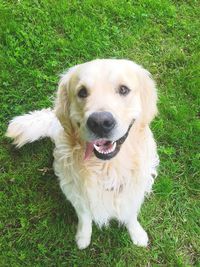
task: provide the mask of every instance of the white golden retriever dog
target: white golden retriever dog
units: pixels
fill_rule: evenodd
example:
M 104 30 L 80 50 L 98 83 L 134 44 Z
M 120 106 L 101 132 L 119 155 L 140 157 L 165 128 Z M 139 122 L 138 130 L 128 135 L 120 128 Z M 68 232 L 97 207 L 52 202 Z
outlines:
M 71 68 L 61 77 L 54 109 L 45 109 L 14 118 L 10 123 L 7 132 L 7 136 L 14 139 L 14 143 L 19 147 L 26 143 L 35 141 L 43 137 L 50 137 L 55 144 L 54 155 L 54 170 L 59 179 L 61 188 L 66 197 L 71 203 L 75 209 L 78 217 L 78 226 L 76 236 L 76 241 L 79 248 L 84 249 L 90 244 L 92 229 L 92 220 L 99 226 L 108 224 L 109 220 L 116 219 L 127 227 L 133 243 L 139 246 L 148 246 L 148 236 L 138 221 L 137 217 L 145 196 L 150 192 L 156 175 L 156 168 L 159 162 L 154 139 L 149 125 L 157 112 L 156 102 L 157 96 L 154 82 L 151 78 L 149 72 L 133 62 L 128 60 L 106 59 L 97 59 Z

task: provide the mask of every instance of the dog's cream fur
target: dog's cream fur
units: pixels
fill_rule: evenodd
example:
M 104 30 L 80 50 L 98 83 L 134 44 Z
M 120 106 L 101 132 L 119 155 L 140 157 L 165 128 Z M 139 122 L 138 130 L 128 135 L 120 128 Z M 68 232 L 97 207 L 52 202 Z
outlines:
M 25 144 L 46 136 L 50 137 L 55 142 L 54 159 L 54 170 L 60 181 L 60 187 L 75 209 L 79 220 L 76 241 L 80 249 L 86 248 L 90 243 L 92 228 L 92 220 L 101 226 L 107 224 L 110 219 L 116 219 L 126 226 L 134 243 L 141 246 L 147 246 L 148 238 L 146 233 L 138 222 L 137 217 L 145 196 L 151 189 L 159 160 L 157 155 L 155 142 L 149 126 L 157 111 L 156 104 L 157 99 L 155 85 L 148 72 L 138 65 L 128 60 L 95 60 L 90 62 L 72 67 L 61 79 L 54 109 L 45 109 L 14 118 L 9 124 L 7 135 L 14 139 L 14 143 L 19 147 Z M 90 113 L 105 110 L 111 112 L 116 119 L 117 126 L 113 137 L 115 141 L 125 134 L 132 119 L 136 119 L 127 138 L 118 154 L 110 160 L 104 161 L 96 158 L 94 154 L 88 160 L 84 160 L 84 154 L 86 143 L 91 137 L 86 126 L 86 121 Z M 120 96 L 116 90 L 121 83 L 132 89 L 128 96 Z M 77 92 L 82 84 L 90 91 L 87 99 L 78 99 Z

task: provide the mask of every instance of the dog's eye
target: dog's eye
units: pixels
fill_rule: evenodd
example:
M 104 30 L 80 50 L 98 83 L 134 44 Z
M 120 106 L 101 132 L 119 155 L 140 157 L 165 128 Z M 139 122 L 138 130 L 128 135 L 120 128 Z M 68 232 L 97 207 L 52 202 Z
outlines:
M 122 84 L 119 88 L 119 94 L 125 96 L 130 92 L 130 90 L 127 86 L 123 85 Z
M 81 88 L 78 92 L 78 97 L 82 98 L 86 98 L 88 95 L 87 89 L 85 87 L 81 87 Z

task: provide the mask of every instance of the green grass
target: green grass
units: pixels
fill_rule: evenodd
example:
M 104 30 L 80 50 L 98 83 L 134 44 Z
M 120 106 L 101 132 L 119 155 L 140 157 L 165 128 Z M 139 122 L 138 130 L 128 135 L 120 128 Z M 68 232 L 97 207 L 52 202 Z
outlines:
M 200 213 L 198 198 L 199 166 L 198 141 L 200 130 L 198 111 L 200 97 L 199 90 L 200 85 L 199 76 L 199 2 L 194 0 L 181 1 L 153 0 L 126 1 L 110 0 L 61 1 L 45 0 L 0 1 L 0 64 L 1 76 L 0 99 L 0 135 L 1 139 L 0 160 L 0 266 L 102 266 L 199 266 L 199 236 L 200 232 L 198 224 Z M 52 168 L 52 154 L 53 144 L 47 139 L 17 150 L 12 146 L 10 141 L 4 137 L 8 121 L 14 116 L 32 110 L 51 106 L 60 73 L 72 65 L 96 58 L 108 58 L 130 58 L 150 70 L 157 83 L 159 94 L 159 115 L 152 125 L 158 145 L 161 163 L 153 194 L 145 203 L 140 214 L 140 221 L 149 234 L 150 246 L 146 249 L 137 247 L 132 244 L 126 229 L 118 227 L 117 222 L 112 222 L 110 227 L 102 231 L 95 226 L 93 228 L 92 242 L 89 248 L 83 251 L 78 250 L 74 241 L 77 219 L 74 211 L 62 194 Z M 46 172 L 40 170 L 48 167 Z

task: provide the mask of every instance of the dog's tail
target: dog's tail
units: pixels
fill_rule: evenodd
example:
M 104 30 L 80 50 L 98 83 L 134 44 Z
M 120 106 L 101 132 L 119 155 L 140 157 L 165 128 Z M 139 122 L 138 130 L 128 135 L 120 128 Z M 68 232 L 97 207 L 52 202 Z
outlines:
M 58 134 L 62 129 L 62 127 L 60 123 L 55 115 L 54 111 L 50 109 L 41 109 L 43 110 L 35 111 L 31 112 L 27 114 L 13 118 L 10 122 L 6 133 L 6 136 L 11 138 L 14 139 L 14 144 L 18 147 L 20 147 L 27 143 L 30 143 L 35 141 L 41 138 L 48 137 L 49 137 L 54 140 Z

